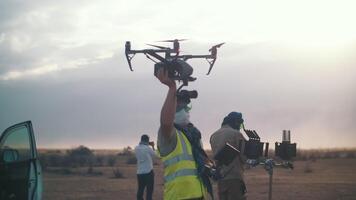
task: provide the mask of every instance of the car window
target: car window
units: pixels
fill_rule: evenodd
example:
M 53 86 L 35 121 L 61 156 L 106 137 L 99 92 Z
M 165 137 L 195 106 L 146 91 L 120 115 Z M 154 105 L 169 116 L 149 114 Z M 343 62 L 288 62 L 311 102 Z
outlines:
M 7 133 L 1 142 L 0 147 L 0 152 L 2 152 L 6 149 L 10 149 L 15 150 L 18 152 L 19 156 L 17 161 L 20 161 L 29 160 L 31 157 L 30 140 L 28 130 L 29 129 L 25 126 L 21 126 L 14 129 Z

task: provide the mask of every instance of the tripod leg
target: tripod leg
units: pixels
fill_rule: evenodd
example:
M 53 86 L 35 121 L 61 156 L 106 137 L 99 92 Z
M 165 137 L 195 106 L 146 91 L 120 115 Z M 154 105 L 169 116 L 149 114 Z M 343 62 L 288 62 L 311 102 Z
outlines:
M 272 173 L 269 173 L 269 198 L 267 199 L 272 200 L 272 182 L 273 174 L 273 170 Z

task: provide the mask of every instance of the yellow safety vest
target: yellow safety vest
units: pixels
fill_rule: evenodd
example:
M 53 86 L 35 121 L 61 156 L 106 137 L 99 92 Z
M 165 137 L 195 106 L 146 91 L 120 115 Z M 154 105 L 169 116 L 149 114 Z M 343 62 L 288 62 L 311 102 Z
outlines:
M 197 167 L 196 163 L 192 154 L 192 147 L 185 135 L 177 130 L 176 133 L 177 140 L 177 144 L 174 150 L 168 155 L 161 158 L 164 165 L 164 200 L 177 200 L 199 198 L 205 196 L 204 192 L 205 190 L 203 185 L 197 175 Z

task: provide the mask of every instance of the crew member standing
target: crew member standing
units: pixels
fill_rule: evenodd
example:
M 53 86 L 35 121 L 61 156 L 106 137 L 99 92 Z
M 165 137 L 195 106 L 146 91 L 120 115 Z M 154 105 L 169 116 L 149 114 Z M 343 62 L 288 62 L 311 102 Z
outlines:
M 143 196 L 145 188 L 146 188 L 146 200 L 152 200 L 153 191 L 154 187 L 154 179 L 153 164 L 153 160 L 156 156 L 156 155 L 154 151 L 154 142 L 149 142 L 149 136 L 147 135 L 141 135 L 141 140 L 138 146 L 135 147 L 135 153 L 137 160 L 137 177 L 138 185 L 137 196 L 137 200 L 143 200 Z
M 207 157 L 201 146 L 201 135 L 197 128 L 189 121 L 189 112 L 190 108 L 188 105 L 191 99 L 177 98 L 177 90 L 175 81 L 168 77 L 168 71 L 161 68 L 157 74 L 157 77 L 163 85 L 168 86 L 168 92 L 161 111 L 160 124 L 160 128 L 158 132 L 158 148 L 164 167 L 164 200 L 201 200 L 207 197 L 207 193 L 212 191 L 208 177 L 202 175 L 201 171 L 204 166 L 203 160 Z
M 220 200 L 246 200 L 246 188 L 243 175 L 244 173 L 244 163 L 246 159 L 243 153 L 244 153 L 245 139 L 240 131 L 240 129 L 244 121 L 241 113 L 237 112 L 231 112 L 223 120 L 221 128 L 211 135 L 210 142 L 213 153 L 215 155 L 228 143 L 236 148 L 240 150 L 240 154 L 227 166 L 222 166 L 221 175 L 222 173 L 223 178 L 218 181 L 218 194 Z

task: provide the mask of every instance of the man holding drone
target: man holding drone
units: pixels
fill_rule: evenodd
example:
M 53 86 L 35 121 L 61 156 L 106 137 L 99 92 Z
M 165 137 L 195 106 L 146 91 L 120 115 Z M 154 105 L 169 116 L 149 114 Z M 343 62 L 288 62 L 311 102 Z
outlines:
M 208 159 L 205 153 L 202 149 L 200 140 L 201 136 L 199 130 L 194 127 L 189 120 L 189 106 L 190 98 L 196 98 L 196 96 L 185 90 L 176 92 L 176 83 L 168 75 L 168 71 L 161 67 L 156 75 L 160 82 L 169 87 L 169 89 L 161 111 L 160 122 L 160 128 L 158 132 L 158 149 L 164 165 L 164 199 L 170 200 L 183 199 L 196 200 L 206 199 L 208 191 L 212 196 L 212 190 L 209 178 L 203 175 L 204 159 Z
M 208 62 L 210 67 L 207 76 L 211 71 L 217 58 L 217 49 L 221 47 L 224 43 L 217 44 L 211 47 L 208 54 L 188 55 L 181 55 L 179 41 L 184 41 L 181 39 L 175 39 L 173 40 L 165 40 L 160 42 L 173 42 L 173 48 L 147 44 L 156 49 L 143 49 L 139 50 L 131 49 L 131 42 L 126 40 L 125 47 L 125 55 L 131 71 L 133 71 L 131 61 L 135 54 L 141 53 L 146 55 L 146 57 L 155 62 L 154 69 L 154 74 L 164 85 L 168 86 L 169 90 L 161 111 L 160 124 L 160 128 L 158 132 L 158 149 L 164 165 L 164 199 L 187 199 L 204 199 L 208 198 L 208 192 L 213 199 L 212 187 L 209 177 L 214 175 L 213 162 L 209 160 L 207 155 L 203 149 L 201 143 L 201 135 L 199 131 L 189 120 L 189 107 L 190 99 L 197 98 L 197 91 L 180 90 L 183 86 L 187 86 L 189 82 L 195 81 L 197 79 L 191 76 L 193 72 L 193 68 L 186 61 L 190 59 L 203 58 Z M 176 80 L 183 83 L 177 90 Z

